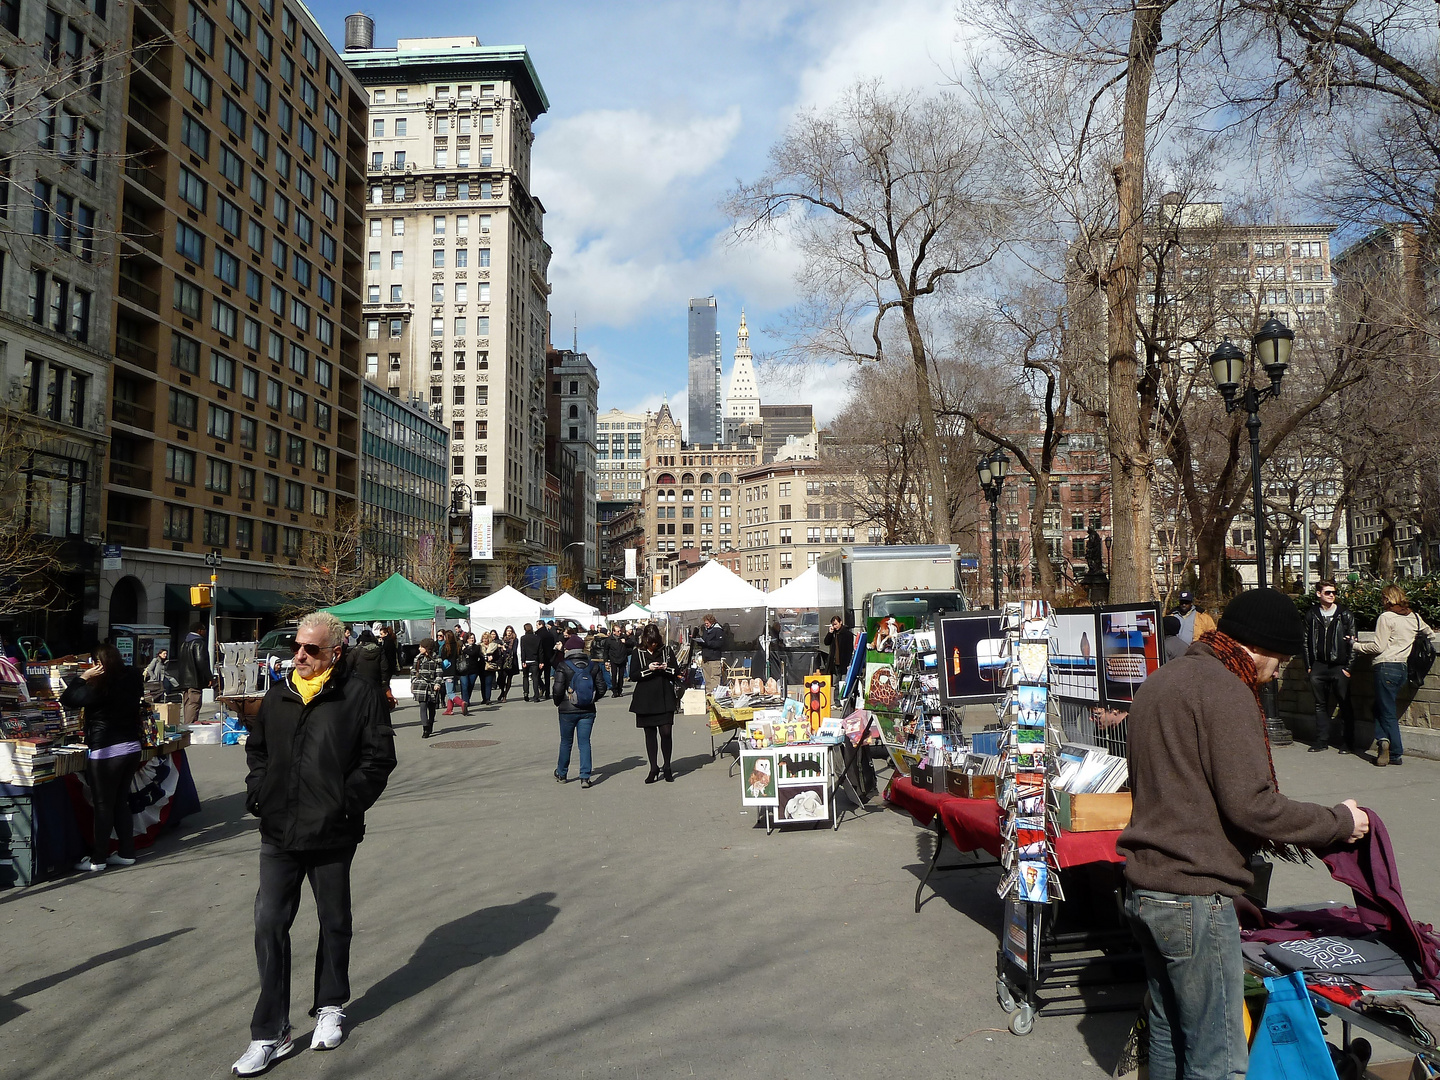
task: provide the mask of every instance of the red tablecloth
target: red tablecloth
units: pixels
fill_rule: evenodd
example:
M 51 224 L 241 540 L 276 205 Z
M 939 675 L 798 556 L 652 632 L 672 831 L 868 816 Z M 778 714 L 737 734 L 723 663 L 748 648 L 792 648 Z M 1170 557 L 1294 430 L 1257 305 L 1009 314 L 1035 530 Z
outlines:
M 948 834 L 960 851 L 982 850 L 996 857 L 1000 855 L 1002 813 L 994 799 L 966 799 L 946 794 L 937 794 L 917 788 L 908 777 L 896 777 L 887 791 L 887 801 L 911 814 L 921 824 L 928 825 L 938 814 Z M 1120 835 L 1119 830 L 1081 833 L 1061 832 L 1055 846 L 1058 864 L 1062 869 L 1097 862 L 1119 863 L 1124 861 L 1114 846 Z

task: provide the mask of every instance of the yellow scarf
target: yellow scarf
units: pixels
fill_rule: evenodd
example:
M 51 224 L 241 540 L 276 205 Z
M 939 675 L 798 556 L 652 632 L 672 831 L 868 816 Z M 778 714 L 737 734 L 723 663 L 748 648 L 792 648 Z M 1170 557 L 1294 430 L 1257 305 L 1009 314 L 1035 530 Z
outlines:
M 301 676 L 298 670 L 292 670 L 291 681 L 293 687 L 301 697 L 304 704 L 308 705 L 313 698 L 320 693 L 327 682 L 334 667 L 327 669 L 314 679 L 306 679 Z

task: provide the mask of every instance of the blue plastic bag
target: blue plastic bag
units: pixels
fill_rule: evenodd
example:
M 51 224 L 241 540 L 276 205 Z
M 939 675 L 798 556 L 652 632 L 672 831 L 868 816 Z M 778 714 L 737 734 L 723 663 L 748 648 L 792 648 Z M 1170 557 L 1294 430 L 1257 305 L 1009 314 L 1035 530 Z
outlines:
M 1248 1080 L 1338 1080 L 1324 1036 L 1301 973 L 1293 972 L 1284 978 L 1268 978 L 1264 980 L 1268 995 L 1264 1012 L 1251 1044 Z

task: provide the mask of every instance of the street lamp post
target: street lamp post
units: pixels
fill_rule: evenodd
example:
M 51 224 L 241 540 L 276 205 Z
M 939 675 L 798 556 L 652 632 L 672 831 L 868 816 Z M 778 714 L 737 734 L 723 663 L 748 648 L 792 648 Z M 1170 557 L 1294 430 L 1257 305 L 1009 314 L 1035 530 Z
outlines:
M 1245 354 L 1226 338 L 1209 358 L 1213 380 L 1225 403 L 1227 414 L 1241 408 L 1246 411 L 1251 455 L 1253 509 L 1257 567 L 1257 587 L 1266 589 L 1268 581 L 1265 547 L 1265 520 L 1260 465 L 1259 435 L 1261 424 L 1258 411 L 1262 402 L 1279 396 L 1282 378 L 1287 370 L 1295 333 L 1274 317 L 1274 313 L 1253 337 L 1252 348 L 1255 363 L 1269 379 L 1269 386 L 1257 387 L 1246 372 Z M 1263 701 L 1272 743 L 1284 745 L 1292 741 L 1290 734 L 1278 718 L 1274 680 L 1264 685 Z
M 977 464 L 977 473 L 982 490 L 989 504 L 991 524 L 992 586 L 993 607 L 998 610 L 1001 602 L 1000 548 L 998 534 L 998 502 L 1009 462 L 1004 453 L 997 447 L 989 458 L 982 458 Z

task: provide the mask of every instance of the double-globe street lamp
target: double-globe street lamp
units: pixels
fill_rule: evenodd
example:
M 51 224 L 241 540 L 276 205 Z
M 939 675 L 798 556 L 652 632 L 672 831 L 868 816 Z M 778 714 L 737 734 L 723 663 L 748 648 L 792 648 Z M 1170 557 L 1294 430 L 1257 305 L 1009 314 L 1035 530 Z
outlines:
M 1251 455 L 1252 487 L 1258 588 L 1268 587 L 1265 545 L 1265 520 L 1260 471 L 1261 462 L 1259 440 L 1260 427 L 1259 408 L 1264 401 L 1278 396 L 1293 348 L 1294 332 L 1272 315 L 1253 337 L 1252 348 L 1255 364 L 1269 378 L 1269 386 L 1256 387 L 1253 377 L 1247 377 L 1245 354 L 1227 338 L 1209 357 L 1212 377 L 1225 403 L 1227 414 L 1241 408 L 1246 411 Z M 1265 711 L 1273 742 L 1289 741 L 1289 732 L 1278 719 L 1275 696 L 1275 685 L 1272 680 L 1264 686 Z
M 1000 606 L 1001 587 L 1000 548 L 998 534 L 998 502 L 1010 461 L 998 446 L 989 458 L 982 458 L 977 464 L 977 473 L 982 490 L 989 504 L 991 524 L 991 551 L 993 607 L 998 610 Z

